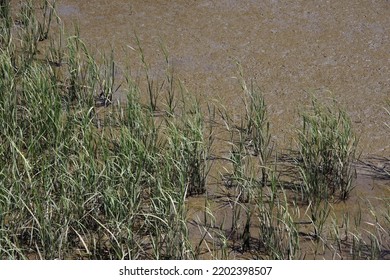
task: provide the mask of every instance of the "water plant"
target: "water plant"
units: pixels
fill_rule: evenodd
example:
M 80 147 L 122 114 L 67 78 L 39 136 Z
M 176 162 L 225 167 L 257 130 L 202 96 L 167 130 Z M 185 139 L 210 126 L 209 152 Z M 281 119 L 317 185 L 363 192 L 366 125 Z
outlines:
M 271 144 L 270 124 L 267 118 L 267 109 L 264 97 L 259 88 L 255 85 L 253 81 L 248 86 L 245 80 L 242 68 L 238 63 L 239 73 L 239 81 L 244 94 L 243 98 L 245 109 L 245 125 L 243 128 L 245 132 L 246 136 L 245 140 L 248 148 L 251 148 L 253 155 L 258 157 L 259 163 L 261 167 L 261 173 L 259 177 L 263 187 L 267 184 L 268 172 L 270 168 L 270 160 L 272 156 L 273 148 Z
M 303 181 L 301 190 L 303 199 L 307 201 L 315 201 L 325 199 L 330 199 L 332 195 L 337 195 L 339 199 L 346 200 L 353 188 L 353 180 L 356 174 L 353 164 L 357 157 L 357 139 L 352 130 L 351 122 L 347 115 L 342 109 L 329 107 L 320 104 L 314 97 L 312 100 L 312 111 L 308 113 L 302 113 L 302 127 L 298 132 L 299 159 L 296 162 Z
M 314 101 L 312 111 L 301 114 L 303 126 L 298 132 L 298 152 L 296 166 L 302 180 L 297 185 L 301 200 L 279 180 L 281 170 L 274 168 L 280 163 L 271 160 L 274 154 L 264 96 L 254 83 L 247 84 L 240 69 L 239 76 L 244 108 L 242 118 L 208 103 L 206 111 L 202 99 L 186 89 L 174 72 L 166 49 L 161 46 L 167 68 L 162 82 L 152 75 L 138 38 L 141 64 L 145 72 L 145 85 L 114 61 L 114 53 L 93 54 L 81 38 L 77 26 L 71 35 L 66 35 L 62 23 L 55 13 L 54 2 L 42 1 L 39 7 L 31 0 L 20 3 L 20 10 L 10 11 L 10 1 L 0 1 L 0 259 L 187 259 L 210 258 L 215 259 L 244 258 L 297 259 L 305 257 L 301 244 L 309 239 L 316 246 L 310 257 L 315 258 L 326 250 L 334 250 L 333 255 L 342 258 L 383 258 L 388 250 L 389 204 L 384 199 L 382 213 L 372 206 L 369 219 L 358 213 L 353 218 L 355 229 L 351 229 L 349 213 L 343 217 L 341 230 L 330 203 L 336 200 L 345 200 L 352 194 L 356 140 L 349 120 L 344 111 L 324 106 Z M 196 218 L 190 210 L 192 199 L 206 200 Z M 220 170 L 227 171 L 227 179 L 223 185 L 218 176 Z M 126 98 L 125 103 L 115 99 L 116 92 Z M 310 234 L 304 231 L 307 224 L 314 229 Z M 54 39 L 50 33 L 53 28 L 59 32 Z M 334 221 L 330 230 L 328 221 L 331 214 Z M 200 232 L 190 232 L 195 223 Z
M 10 9 L 10 0 L 1 0 L 0 3 L 0 17 L 3 19 L 5 19 L 9 17 Z
M 258 189 L 258 193 L 256 197 L 256 208 L 258 215 L 259 239 L 259 249 L 263 251 L 270 259 L 294 259 L 299 258 L 300 252 L 299 231 L 291 213 L 287 200 L 285 191 L 278 186 L 278 181 L 275 173 L 272 172 L 270 179 L 271 186 L 270 191 L 270 195 L 267 196 L 262 189 Z

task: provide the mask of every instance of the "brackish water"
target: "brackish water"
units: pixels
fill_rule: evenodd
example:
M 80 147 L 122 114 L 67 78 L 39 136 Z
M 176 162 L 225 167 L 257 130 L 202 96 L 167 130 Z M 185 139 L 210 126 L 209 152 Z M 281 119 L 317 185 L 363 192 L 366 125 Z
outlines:
M 136 73 L 139 68 L 139 54 L 131 49 L 136 48 L 135 33 L 140 38 L 147 62 L 151 65 L 155 78 L 163 75 L 165 65 L 160 43 L 164 44 L 170 55 L 176 74 L 192 92 L 214 98 L 234 109 L 240 110 L 241 101 L 238 94 L 237 72 L 236 61 L 242 64 L 247 79 L 254 79 L 264 92 L 269 109 L 273 133 L 280 145 L 289 145 L 291 129 L 297 124 L 297 113 L 308 101 L 308 95 L 313 93 L 323 99 L 334 98 L 345 108 L 351 117 L 356 131 L 360 136 L 360 147 L 364 154 L 390 155 L 390 143 L 384 122 L 389 121 L 383 109 L 385 99 L 390 97 L 390 2 L 385 0 L 377 1 L 279 1 L 231 0 L 216 1 L 204 0 L 157 1 L 151 0 L 101 0 L 89 1 L 59 0 L 57 5 L 59 14 L 69 30 L 74 22 L 79 25 L 82 38 L 98 51 L 108 53 L 112 47 L 115 51 L 115 57 L 122 66 L 130 64 Z
M 390 120 L 384 109 L 386 99 L 390 99 L 390 2 L 385 0 L 371 1 L 287 1 L 269 0 L 265 1 L 251 0 L 181 0 L 177 1 L 157 0 L 97 0 L 93 1 L 59 0 L 57 4 L 58 12 L 69 32 L 77 22 L 82 37 L 94 52 L 109 53 L 113 48 L 120 72 L 130 65 L 134 75 L 143 75 L 136 42 L 137 35 L 151 69 L 152 77 L 156 79 L 163 77 L 165 68 L 164 57 L 160 44 L 164 45 L 168 51 L 175 74 L 190 91 L 209 100 L 217 100 L 239 116 L 242 109 L 236 63 L 241 63 L 246 78 L 255 80 L 262 90 L 267 103 L 273 141 L 282 149 L 293 145 L 294 131 L 300 123 L 298 112 L 310 104 L 309 96 L 313 94 L 325 103 L 334 98 L 347 112 L 351 118 L 354 130 L 359 137 L 359 149 L 363 163 L 359 164 L 357 185 L 352 198 L 345 204 L 334 205 L 334 210 L 337 216 L 347 209 L 353 212 L 356 205 L 361 204 L 366 219 L 370 213 L 364 211 L 367 198 L 372 205 L 376 205 L 378 197 L 389 197 L 389 182 L 380 179 L 381 171 L 388 163 L 390 156 L 390 132 L 386 125 Z M 204 198 L 194 198 L 189 201 L 193 215 L 204 206 Z M 226 219 L 226 209 L 218 205 L 215 214 L 217 218 Z M 197 231 L 196 227 L 190 229 L 193 234 Z

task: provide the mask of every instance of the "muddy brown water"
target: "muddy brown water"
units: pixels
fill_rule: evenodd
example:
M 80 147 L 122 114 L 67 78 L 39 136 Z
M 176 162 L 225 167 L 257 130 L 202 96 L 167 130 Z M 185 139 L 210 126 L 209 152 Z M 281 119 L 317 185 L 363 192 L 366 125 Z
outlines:
M 385 0 L 369 1 L 341 1 L 215 0 L 97 0 L 91 1 L 57 0 L 58 13 L 68 30 L 76 22 L 80 28 L 81 36 L 95 52 L 108 52 L 113 49 L 119 66 L 122 70 L 129 65 L 135 74 L 140 72 L 141 66 L 135 38 L 135 33 L 140 41 L 154 78 L 163 77 L 165 68 L 164 59 L 160 44 L 164 44 L 168 52 L 176 74 L 190 92 L 211 100 L 217 100 L 239 116 L 242 109 L 236 63 L 241 63 L 246 78 L 255 80 L 264 94 L 267 102 L 273 140 L 281 148 L 289 147 L 293 142 L 294 129 L 299 125 L 298 112 L 310 104 L 309 96 L 313 94 L 323 101 L 335 98 L 351 117 L 354 129 L 359 137 L 359 149 L 362 154 L 363 163 L 359 165 L 357 185 L 352 199 L 346 204 L 337 204 L 334 209 L 336 213 L 341 213 L 347 209 L 352 209 L 358 200 L 372 198 L 370 203 L 381 207 L 376 198 L 389 197 L 389 180 L 382 180 L 383 171 L 390 157 L 390 132 L 386 125 L 390 120 L 384 109 L 385 101 L 390 98 L 390 1 Z M 190 200 L 194 213 L 204 205 L 204 198 Z
M 69 29 L 75 22 L 79 25 L 82 37 L 95 51 L 108 52 L 112 47 L 115 51 L 115 58 L 123 65 L 129 63 L 137 72 L 139 64 L 139 55 L 130 48 L 136 48 L 135 33 L 139 37 L 147 60 L 156 76 L 163 75 L 165 67 L 160 42 L 166 46 L 176 73 L 191 92 L 219 99 L 221 103 L 233 108 L 240 103 L 238 82 L 234 78 L 237 74 L 236 61 L 240 62 L 244 69 L 246 78 L 254 78 L 266 96 L 274 133 L 281 143 L 286 139 L 297 118 L 297 113 L 308 100 L 308 94 L 312 93 L 324 98 L 336 98 L 353 119 L 355 129 L 360 136 L 360 149 L 368 154 L 390 155 L 390 143 L 385 125 L 388 119 L 383 108 L 384 102 L 390 95 L 390 2 L 385 0 L 379 1 L 311 1 L 197 0 L 164 1 L 146 0 L 105 0 L 85 1 L 59 0 L 57 4 L 59 15 Z

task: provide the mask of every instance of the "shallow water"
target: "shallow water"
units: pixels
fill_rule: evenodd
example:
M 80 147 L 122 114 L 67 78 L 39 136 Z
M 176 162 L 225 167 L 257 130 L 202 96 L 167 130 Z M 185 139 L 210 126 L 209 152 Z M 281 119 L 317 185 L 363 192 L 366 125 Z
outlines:
M 221 102 L 239 110 L 240 104 L 238 82 L 233 77 L 237 75 L 236 60 L 244 67 L 246 77 L 255 79 L 265 94 L 269 108 L 273 132 L 280 145 L 290 141 L 290 131 L 297 123 L 297 111 L 308 101 L 307 94 L 312 93 L 324 99 L 335 97 L 348 111 L 361 138 L 360 147 L 365 154 L 390 155 L 390 143 L 384 123 L 388 120 L 383 109 L 384 101 L 390 94 L 390 1 L 356 1 L 352 3 L 341 1 L 280 1 L 230 0 L 218 1 L 204 0 L 198 1 L 106 0 L 87 1 L 59 0 L 58 10 L 68 29 L 76 21 L 80 27 L 82 37 L 100 52 L 108 51 L 113 47 L 122 66 L 130 64 L 136 73 L 139 68 L 139 56 L 132 48 L 136 48 L 135 33 L 139 37 L 148 62 L 151 66 L 155 77 L 163 75 L 165 67 L 160 42 L 166 46 L 177 75 L 190 91 L 213 98 L 218 97 Z
M 334 205 L 335 214 L 342 216 L 346 208 L 353 214 L 357 203 L 365 204 L 370 197 L 372 204 L 383 207 L 376 202 L 378 197 L 389 197 L 389 180 L 381 180 L 381 174 L 375 171 L 381 170 L 390 157 L 389 129 L 385 126 L 390 120 L 384 109 L 386 99 L 390 99 L 390 2 L 385 0 L 371 1 L 287 1 L 269 0 L 265 1 L 251 0 L 181 0 L 177 1 L 157 0 L 97 0 L 93 1 L 57 0 L 58 12 L 69 31 L 75 22 L 80 26 L 81 36 L 95 52 L 108 52 L 113 49 L 120 68 L 124 71 L 126 66 L 130 66 L 134 75 L 141 75 L 141 66 L 135 36 L 139 38 L 147 61 L 151 67 L 153 78 L 162 78 L 165 70 L 164 56 L 160 44 L 164 45 L 169 52 L 170 60 L 177 76 L 190 91 L 207 99 L 216 99 L 238 115 L 242 109 L 236 62 L 241 64 L 248 79 L 254 79 L 263 91 L 268 107 L 273 139 L 280 148 L 287 148 L 293 143 L 293 132 L 299 123 L 298 112 L 310 104 L 309 95 L 313 94 L 326 103 L 334 97 L 346 110 L 352 119 L 354 129 L 360 138 L 359 146 L 364 164 L 359 165 L 357 185 L 352 198 L 345 204 Z M 190 199 L 189 203 L 193 212 L 203 207 L 204 201 L 202 197 Z M 195 226 L 191 233 L 198 231 Z M 372 161 L 373 156 L 381 156 Z

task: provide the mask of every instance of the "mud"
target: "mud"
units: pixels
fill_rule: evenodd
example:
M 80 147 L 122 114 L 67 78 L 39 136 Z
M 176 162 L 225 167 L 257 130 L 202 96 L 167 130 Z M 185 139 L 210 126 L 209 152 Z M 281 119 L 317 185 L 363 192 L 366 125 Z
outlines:
M 116 56 L 123 66 L 130 64 L 136 73 L 139 68 L 139 55 L 130 48 L 136 48 L 135 33 L 139 37 L 147 59 L 157 76 L 162 75 L 165 67 L 160 42 L 166 46 L 177 75 L 192 92 L 214 98 L 233 108 L 240 108 L 238 80 L 231 78 L 237 76 L 236 60 L 244 67 L 245 76 L 256 80 L 266 96 L 274 135 L 282 145 L 291 141 L 290 131 L 297 123 L 297 112 L 308 102 L 308 94 L 314 94 L 324 99 L 335 98 L 347 111 L 353 120 L 355 129 L 360 136 L 360 147 L 364 154 L 390 155 L 390 144 L 384 123 L 388 120 L 383 109 L 384 101 L 390 96 L 390 2 L 385 0 L 377 1 L 356 1 L 352 3 L 341 1 L 277 1 L 233 0 L 216 1 L 206 0 L 156 1 L 152 0 L 114 1 L 103 0 L 89 1 L 57 0 L 59 14 L 68 28 L 77 21 L 82 37 L 98 51 L 103 52 L 114 48 Z
M 359 137 L 359 150 L 364 164 L 359 166 L 359 174 L 353 199 L 346 204 L 337 204 L 334 208 L 336 215 L 341 215 L 348 209 L 353 214 L 353 205 L 370 197 L 374 205 L 377 197 L 389 197 L 389 183 L 375 171 L 382 170 L 390 157 L 389 129 L 384 125 L 390 121 L 384 109 L 385 103 L 390 97 L 390 2 L 386 0 L 368 1 L 344 1 L 212 0 L 181 0 L 177 1 L 157 0 L 99 0 L 91 1 L 57 0 L 58 13 L 69 31 L 75 22 L 80 28 L 81 36 L 95 52 L 109 52 L 112 47 L 122 72 L 128 65 L 136 75 L 142 71 L 137 50 L 136 35 L 140 41 L 154 78 L 158 79 L 164 75 L 165 67 L 161 43 L 167 48 L 176 75 L 190 91 L 206 100 L 217 100 L 228 107 L 233 114 L 241 115 L 242 104 L 237 76 L 237 62 L 242 65 L 245 77 L 257 82 L 265 96 L 268 107 L 273 139 L 278 147 L 287 148 L 294 144 L 294 130 L 300 124 L 298 113 L 310 104 L 310 94 L 326 102 L 334 98 L 347 112 L 351 118 L 354 130 Z M 192 213 L 204 208 L 204 198 L 193 198 L 190 202 Z M 215 215 L 222 220 L 226 209 Z M 382 159 L 371 162 L 369 158 L 378 157 Z M 192 233 L 198 230 L 194 224 Z

